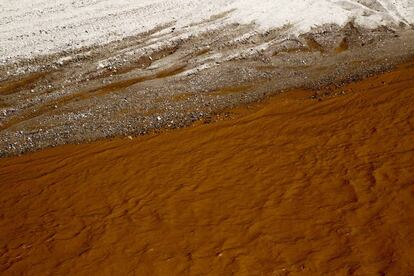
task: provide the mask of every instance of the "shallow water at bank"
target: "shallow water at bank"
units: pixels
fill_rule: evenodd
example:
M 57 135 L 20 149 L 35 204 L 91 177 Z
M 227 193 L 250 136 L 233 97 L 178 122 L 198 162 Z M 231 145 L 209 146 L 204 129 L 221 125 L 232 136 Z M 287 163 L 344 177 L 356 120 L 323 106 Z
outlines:
M 233 119 L 206 124 L 201 122 L 191 127 L 132 139 L 107 140 L 89 144 L 61 146 L 18 157 L 0 159 L 0 271 L 4 273 L 55 274 L 189 274 L 294 275 L 298 274 L 327 275 L 337 274 L 374 275 L 408 275 L 414 273 L 411 260 L 414 255 L 414 190 L 413 186 L 414 156 L 414 68 L 412 62 L 388 73 L 332 90 L 286 92 L 261 103 L 230 111 Z

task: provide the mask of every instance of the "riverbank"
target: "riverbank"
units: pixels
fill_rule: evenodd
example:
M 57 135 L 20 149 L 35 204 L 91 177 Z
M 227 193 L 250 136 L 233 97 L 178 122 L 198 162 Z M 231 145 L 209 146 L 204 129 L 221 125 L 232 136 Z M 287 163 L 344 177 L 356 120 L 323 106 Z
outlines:
M 228 26 L 222 30 L 208 32 L 179 41 L 172 40 L 163 48 L 152 49 L 146 48 L 147 43 L 158 37 L 159 30 L 122 41 L 78 52 L 76 57 L 68 60 L 63 56 L 44 57 L 0 68 L 0 93 L 0 157 L 12 156 L 65 144 L 82 143 L 123 136 L 137 136 L 165 129 L 174 129 L 188 126 L 198 120 L 205 120 L 228 109 L 262 100 L 269 96 L 291 89 L 324 89 L 327 93 L 334 88 L 370 76 L 391 70 L 397 65 L 412 59 L 414 55 L 414 31 L 410 29 L 395 29 L 381 27 L 374 30 L 357 27 L 350 23 L 343 27 L 332 25 L 317 28 L 306 34 L 293 37 L 287 29 L 277 29 L 264 34 L 255 32 L 252 25 Z

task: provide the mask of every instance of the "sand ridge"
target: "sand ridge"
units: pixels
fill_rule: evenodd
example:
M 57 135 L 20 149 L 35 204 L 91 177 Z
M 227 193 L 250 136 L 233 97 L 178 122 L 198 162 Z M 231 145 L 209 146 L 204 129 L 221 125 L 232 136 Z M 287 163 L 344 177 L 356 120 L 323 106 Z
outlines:
M 392 72 L 328 92 L 296 91 L 277 96 L 260 105 L 233 111 L 236 118 L 133 139 L 119 139 L 80 145 L 66 145 L 17 157 L 0 159 L 0 270 L 2 274 L 57 275 L 69 274 L 130 275 L 409 275 L 414 274 L 414 173 L 414 89 L 414 64 L 410 63 Z

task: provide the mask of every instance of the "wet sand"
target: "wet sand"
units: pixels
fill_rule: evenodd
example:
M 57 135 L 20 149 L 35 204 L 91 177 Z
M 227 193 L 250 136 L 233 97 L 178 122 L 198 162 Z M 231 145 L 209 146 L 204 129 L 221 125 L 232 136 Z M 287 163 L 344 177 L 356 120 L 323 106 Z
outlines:
M 0 272 L 6 275 L 26 274 L 35 275 L 188 275 L 380 275 L 414 275 L 414 64 L 410 63 L 392 72 L 343 87 L 331 92 L 295 91 L 276 96 L 262 103 L 232 111 L 233 119 L 206 124 L 200 123 L 188 128 L 130 139 L 119 139 L 79 145 L 66 145 L 17 157 L 0 159 Z
M 351 22 L 344 26 L 331 25 L 317 28 L 306 34 L 296 37 L 287 37 L 286 30 L 276 30 L 263 34 L 252 32 L 255 26 L 247 25 L 229 26 L 218 32 L 209 32 L 175 42 L 164 48 L 148 49 L 148 44 L 155 39 L 169 40 L 158 36 L 160 30 L 156 28 L 152 32 L 90 49 L 84 49 L 69 57 L 66 52 L 50 56 L 44 56 L 0 67 L 0 158 L 17 155 L 60 145 L 82 143 L 123 136 L 136 136 L 167 128 L 172 129 L 186 127 L 198 120 L 207 118 L 230 108 L 257 101 L 284 90 L 295 88 L 316 89 L 340 85 L 390 70 L 396 66 L 414 58 L 414 29 L 391 29 L 384 27 L 373 30 L 355 27 Z M 247 41 L 239 41 L 240 36 L 246 36 Z

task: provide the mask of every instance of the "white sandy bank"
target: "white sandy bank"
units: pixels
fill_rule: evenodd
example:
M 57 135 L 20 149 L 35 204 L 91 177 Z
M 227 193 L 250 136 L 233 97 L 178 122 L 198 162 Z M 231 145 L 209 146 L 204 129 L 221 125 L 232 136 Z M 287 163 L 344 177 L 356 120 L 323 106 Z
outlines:
M 353 19 L 359 25 L 372 28 L 381 25 L 395 25 L 401 23 L 410 24 L 414 23 L 414 0 L 264 0 L 260 1 L 252 0 L 216 0 L 212 1 L 196 0 L 55 0 L 1 0 L 0 5 L 0 62 L 56 52 L 67 49 L 72 49 L 95 44 L 101 44 L 144 32 L 165 24 L 173 24 L 177 29 L 186 31 L 185 27 L 192 23 L 197 23 L 224 12 L 230 12 L 225 17 L 199 28 L 215 28 L 230 23 L 255 23 L 258 29 L 262 31 L 290 24 L 294 33 L 302 33 L 308 31 L 311 27 L 329 23 L 343 25 Z M 188 29 L 189 33 L 195 29 Z

